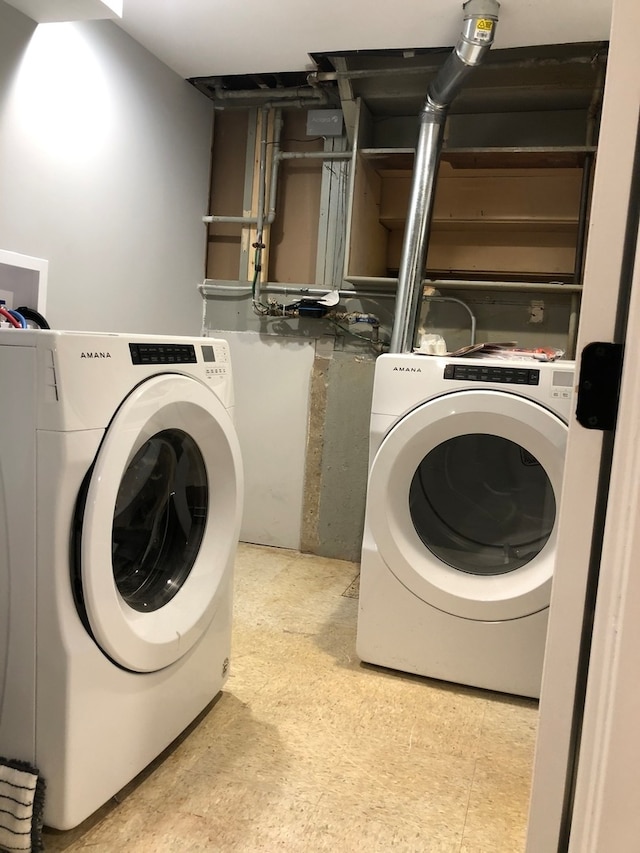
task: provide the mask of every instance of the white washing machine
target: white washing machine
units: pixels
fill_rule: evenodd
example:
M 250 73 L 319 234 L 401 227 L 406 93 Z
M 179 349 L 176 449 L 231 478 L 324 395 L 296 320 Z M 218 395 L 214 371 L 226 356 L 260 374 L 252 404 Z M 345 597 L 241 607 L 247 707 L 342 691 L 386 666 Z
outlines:
M 242 480 L 240 451 L 233 423 L 233 391 L 228 345 L 222 340 L 23 330 L 0 331 L 0 626 L 0 754 L 36 764 L 46 781 L 44 823 L 58 829 L 72 828 L 93 812 L 155 758 L 219 694 L 228 674 L 231 635 L 232 569 L 241 518 Z
M 361 567 L 357 651 L 363 661 L 422 676 L 531 697 L 539 696 L 556 545 L 556 525 L 574 380 L 574 362 L 543 363 L 518 360 L 437 357 L 403 354 L 379 356 L 376 364 L 370 435 L 369 477 Z

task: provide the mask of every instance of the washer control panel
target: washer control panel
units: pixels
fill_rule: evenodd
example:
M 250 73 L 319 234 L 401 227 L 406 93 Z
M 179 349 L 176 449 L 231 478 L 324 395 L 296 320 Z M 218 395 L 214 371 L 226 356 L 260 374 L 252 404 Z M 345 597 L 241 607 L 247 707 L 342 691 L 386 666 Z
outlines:
M 224 343 L 194 345 L 179 343 L 130 343 L 129 347 L 132 364 L 148 366 L 191 364 L 203 363 L 206 378 L 227 374 L 229 359 L 228 350 Z
M 444 380 L 476 381 L 486 383 L 493 383 L 538 386 L 540 381 L 540 370 L 535 368 L 506 366 L 502 367 L 478 363 L 469 365 L 447 364 L 444 369 Z
M 570 399 L 572 395 L 574 381 L 574 375 L 573 371 L 559 369 L 552 372 L 552 383 L 551 396 L 554 398 Z
M 130 343 L 129 347 L 131 355 L 132 365 L 150 365 L 196 363 L 197 359 L 194 346 L 189 344 L 156 344 Z
M 214 344 L 204 344 L 200 346 L 202 354 L 202 358 L 205 364 L 205 372 L 208 378 L 210 379 L 216 376 L 223 375 L 227 373 L 229 361 L 229 353 L 228 346 L 222 342 Z

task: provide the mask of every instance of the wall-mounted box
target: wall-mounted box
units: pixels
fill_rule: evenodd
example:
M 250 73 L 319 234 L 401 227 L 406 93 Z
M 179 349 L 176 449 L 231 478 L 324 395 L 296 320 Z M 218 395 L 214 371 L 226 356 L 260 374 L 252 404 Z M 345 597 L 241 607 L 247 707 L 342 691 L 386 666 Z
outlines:
M 48 261 L 0 249 L 0 296 L 9 308 L 28 307 L 35 310 L 44 315 L 46 311 L 46 303 L 48 268 Z
M 336 109 L 324 109 L 320 110 L 307 110 L 306 135 L 310 137 L 320 136 L 327 137 L 338 137 L 342 136 L 343 130 L 343 115 L 342 110 Z

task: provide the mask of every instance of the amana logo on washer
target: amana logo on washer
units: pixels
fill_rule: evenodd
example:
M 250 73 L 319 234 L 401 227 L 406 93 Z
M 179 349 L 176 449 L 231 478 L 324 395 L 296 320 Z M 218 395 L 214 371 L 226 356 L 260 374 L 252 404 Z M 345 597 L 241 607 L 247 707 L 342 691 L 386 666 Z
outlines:
M 81 352 L 80 357 L 83 359 L 100 359 L 111 358 L 112 356 L 110 352 Z
M 402 367 L 395 366 L 393 369 L 394 372 L 422 372 L 422 369 L 419 367 Z

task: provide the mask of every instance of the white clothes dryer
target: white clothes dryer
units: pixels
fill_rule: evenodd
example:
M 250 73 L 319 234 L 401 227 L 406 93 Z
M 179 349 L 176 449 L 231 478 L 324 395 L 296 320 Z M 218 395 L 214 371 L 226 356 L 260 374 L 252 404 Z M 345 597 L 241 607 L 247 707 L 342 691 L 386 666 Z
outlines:
M 452 358 L 405 354 L 380 356 L 376 363 L 370 433 L 369 476 L 361 566 L 357 650 L 363 661 L 419 675 L 535 698 L 539 695 L 556 546 L 556 521 L 561 491 L 566 441 L 573 394 L 574 362 L 567 361 L 546 363 L 496 358 Z
M 229 673 L 233 562 L 239 534 L 242 497 L 241 455 L 233 423 L 233 389 L 228 344 L 222 340 L 27 330 L 0 330 L 0 385 L 3 408 L 0 431 L 0 754 L 36 765 L 46 781 L 44 823 L 66 830 L 80 823 L 158 756 L 219 693 Z

